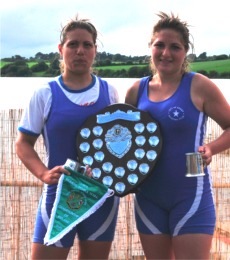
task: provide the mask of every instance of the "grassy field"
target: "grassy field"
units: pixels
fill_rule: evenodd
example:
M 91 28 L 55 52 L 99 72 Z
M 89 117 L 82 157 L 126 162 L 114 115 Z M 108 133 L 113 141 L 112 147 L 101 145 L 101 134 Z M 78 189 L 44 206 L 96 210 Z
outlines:
M 230 59 L 226 60 L 212 61 L 196 62 L 192 63 L 190 65 L 192 71 L 197 71 L 204 70 L 208 72 L 213 71 L 215 71 L 219 73 L 226 72 L 230 72 Z M 112 70 L 120 70 L 124 69 L 127 70 L 134 66 L 139 66 L 137 67 L 146 66 L 147 64 L 143 65 L 120 65 L 122 66 L 116 65 L 108 66 L 94 67 L 98 70 L 102 69 L 103 70 L 109 69 Z
M 95 69 L 100 70 L 115 70 L 113 71 L 122 70 L 128 70 L 133 67 L 144 67 L 149 65 L 147 64 L 135 64 L 133 65 L 118 65 L 104 66 L 100 66 L 94 67 Z
M 6 65 L 10 63 L 12 62 L 10 62 L 0 61 L 0 68 L 1 68 Z
M 13 62 L 0 61 L 0 68 L 1 68 L 6 65 L 11 63 Z M 30 68 L 38 63 L 36 62 L 27 62 L 27 63 L 29 67 Z M 47 62 L 45 63 L 48 65 L 51 63 Z
M 226 60 L 219 60 L 213 61 L 195 62 L 190 64 L 191 70 L 196 72 L 197 71 L 203 70 L 208 72 L 213 71 L 215 71 L 219 73 L 228 72 L 230 72 L 230 59 Z M 143 64 L 141 65 L 114 65 L 108 66 L 94 67 L 94 69 L 98 70 L 102 69 L 103 70 L 115 70 L 113 71 L 122 70 L 128 70 L 132 67 L 135 66 L 142 67 L 147 65 L 149 64 Z M 10 62 L 8 62 L 0 61 L 0 68 L 1 68 L 7 64 Z M 36 64 L 36 62 L 28 62 L 28 66 L 30 67 Z
M 220 60 L 204 62 L 199 62 L 191 63 L 191 70 L 195 71 L 204 70 L 208 72 L 213 71 L 215 71 L 219 73 L 228 72 L 230 72 L 230 59 L 226 60 Z

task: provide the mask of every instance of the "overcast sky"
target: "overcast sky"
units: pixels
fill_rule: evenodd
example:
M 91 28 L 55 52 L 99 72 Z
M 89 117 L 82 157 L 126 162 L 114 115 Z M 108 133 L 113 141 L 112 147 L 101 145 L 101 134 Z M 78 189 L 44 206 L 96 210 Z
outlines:
M 78 13 L 80 17 L 90 19 L 96 27 L 99 33 L 98 51 L 114 54 L 118 53 L 129 56 L 135 56 L 150 55 L 148 45 L 153 25 L 158 18 L 155 14 L 160 11 L 177 14 L 182 20 L 187 21 L 190 25 L 190 32 L 194 39 L 195 53 L 197 56 L 203 52 L 207 52 L 207 56 L 225 54 L 230 55 L 229 0 L 220 0 L 216 1 L 212 0 L 141 0 L 5 0 L 1 2 L 0 10 L 1 14 L 1 50 L 0 57 L 3 58 L 19 55 L 27 58 L 34 57 L 36 53 L 41 52 L 45 54 L 58 51 L 57 46 L 59 42 L 59 36 L 61 25 Z

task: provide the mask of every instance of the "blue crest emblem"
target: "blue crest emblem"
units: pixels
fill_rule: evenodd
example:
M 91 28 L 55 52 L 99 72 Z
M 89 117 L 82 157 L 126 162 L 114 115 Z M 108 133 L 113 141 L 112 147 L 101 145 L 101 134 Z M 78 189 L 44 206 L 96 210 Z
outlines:
M 131 140 L 132 136 L 131 133 L 127 127 L 122 127 L 121 125 L 117 124 L 118 125 L 114 125 L 111 129 L 110 128 L 107 132 L 105 136 L 106 147 L 110 153 L 119 158 L 122 158 L 130 149 L 132 142 L 131 144 Z

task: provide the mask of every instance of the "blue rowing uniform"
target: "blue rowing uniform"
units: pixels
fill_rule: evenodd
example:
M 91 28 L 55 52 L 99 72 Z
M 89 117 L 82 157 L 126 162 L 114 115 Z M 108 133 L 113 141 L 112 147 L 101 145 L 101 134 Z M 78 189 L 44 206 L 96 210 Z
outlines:
M 77 149 L 76 138 L 78 129 L 79 129 L 88 117 L 96 113 L 110 104 L 108 89 L 108 86 L 106 82 L 99 78 L 100 86 L 99 96 L 97 100 L 94 104 L 87 106 L 81 106 L 72 102 L 63 92 L 59 85 L 60 84 L 64 87 L 60 77 L 59 82 L 54 80 L 49 83 L 52 94 L 52 102 L 48 118 L 44 126 L 43 133 L 48 157 L 48 168 L 50 169 L 57 165 L 64 165 L 68 157 L 69 158 L 75 160 L 77 159 Z M 113 241 L 117 216 L 119 199 L 114 196 L 107 199 L 105 203 L 93 214 L 88 218 L 79 224 L 53 246 L 64 247 L 70 247 L 73 245 L 76 234 L 80 240 L 109 241 Z M 57 185 L 45 185 L 39 204 L 36 220 L 34 236 L 33 242 L 43 244 L 56 194 Z M 87 91 L 86 87 L 83 91 Z
M 184 75 L 178 88 L 172 96 L 165 100 L 158 102 L 150 101 L 148 97 L 148 84 L 151 77 L 146 77 L 142 78 L 138 95 L 138 103 L 137 107 L 141 110 L 148 111 L 153 118 L 158 121 L 161 129 L 163 146 L 161 154 L 151 176 L 141 185 L 139 193 L 137 193 L 135 201 L 135 210 L 137 226 L 140 233 L 149 234 L 168 234 L 174 236 L 183 234 L 196 233 L 213 234 L 215 223 L 215 212 L 211 182 L 210 169 L 205 167 L 205 177 L 185 177 L 186 171 L 186 160 L 185 153 L 197 152 L 198 147 L 203 144 L 206 131 L 207 116 L 202 112 L 198 111 L 192 102 L 190 93 L 192 80 L 195 73 L 191 72 Z

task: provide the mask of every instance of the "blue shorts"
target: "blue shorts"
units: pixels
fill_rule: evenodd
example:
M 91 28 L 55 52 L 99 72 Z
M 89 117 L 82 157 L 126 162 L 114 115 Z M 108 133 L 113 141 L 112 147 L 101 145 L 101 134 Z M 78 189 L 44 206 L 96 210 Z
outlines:
M 197 190 L 192 192 L 188 191 L 184 192 L 178 188 L 177 191 L 172 192 L 164 191 L 164 197 L 162 192 L 161 196 L 145 196 L 144 192 L 136 194 L 135 203 L 135 213 L 137 229 L 140 233 L 147 234 L 167 234 L 171 236 L 175 236 L 185 234 L 189 234 L 200 233 L 213 235 L 215 226 L 216 218 L 215 209 L 212 191 L 209 189 L 197 188 Z
M 119 198 L 114 196 L 108 198 L 102 206 L 94 213 L 89 217 L 80 223 L 61 239 L 61 240 L 56 242 L 53 246 L 61 247 L 65 247 L 67 248 L 73 246 L 75 238 L 77 234 L 79 240 L 104 241 L 112 241 L 114 237 L 115 230 L 118 212 Z M 44 239 L 47 229 L 53 205 L 55 199 L 56 191 L 48 192 L 44 190 L 40 200 L 36 218 L 35 228 L 33 242 L 36 243 L 44 244 Z

